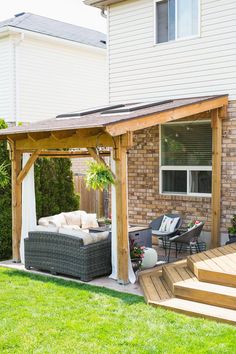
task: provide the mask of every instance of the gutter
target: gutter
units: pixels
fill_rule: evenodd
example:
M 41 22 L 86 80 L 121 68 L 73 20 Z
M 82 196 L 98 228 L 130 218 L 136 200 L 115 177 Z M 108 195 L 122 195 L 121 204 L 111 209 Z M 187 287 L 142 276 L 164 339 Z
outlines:
M 127 0 L 85 0 L 83 1 L 85 5 L 97 7 L 98 8 L 103 9 L 109 6 L 110 5 L 125 1 Z

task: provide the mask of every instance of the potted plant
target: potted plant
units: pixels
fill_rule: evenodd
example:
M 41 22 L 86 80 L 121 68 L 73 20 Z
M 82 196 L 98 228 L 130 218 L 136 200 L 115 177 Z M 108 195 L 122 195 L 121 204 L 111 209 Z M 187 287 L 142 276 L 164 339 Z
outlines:
M 89 189 L 99 190 L 103 191 L 104 189 L 108 189 L 109 185 L 115 184 L 115 178 L 109 167 L 102 163 L 100 163 L 93 161 L 94 162 L 89 162 L 88 167 L 88 168 L 85 179 L 86 183 L 86 187 Z
M 141 246 L 136 243 L 135 240 L 131 239 L 130 242 L 130 256 L 132 264 L 132 265 L 134 272 L 140 269 L 142 264 L 142 261 L 144 257 L 144 254 L 145 246 Z
M 230 242 L 236 242 L 236 214 L 234 214 L 232 219 L 231 220 L 232 227 L 231 225 L 228 229 L 228 233 Z

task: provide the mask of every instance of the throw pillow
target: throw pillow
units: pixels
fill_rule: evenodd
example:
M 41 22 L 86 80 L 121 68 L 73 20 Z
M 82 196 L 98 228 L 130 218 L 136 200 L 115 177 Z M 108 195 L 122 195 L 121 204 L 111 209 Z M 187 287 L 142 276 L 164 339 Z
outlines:
M 97 221 L 97 217 L 96 214 L 89 214 L 83 215 L 83 213 L 81 218 L 82 224 L 82 228 L 85 229 L 96 227 L 98 227 L 99 226 Z
M 38 224 L 44 226 L 48 226 L 49 224 L 49 222 L 51 219 L 50 215 L 49 217 L 43 217 L 38 220 Z
M 52 216 L 49 222 L 49 224 L 59 227 L 62 227 L 60 226 L 66 224 L 66 220 L 64 214 L 65 213 L 62 213 Z
M 86 215 L 87 213 L 85 211 L 79 210 L 77 211 L 76 211 L 65 213 L 64 214 L 65 219 L 67 224 L 70 225 L 78 225 L 80 228 L 82 223 L 81 221 L 82 215 Z
M 172 220 L 173 219 L 169 217 L 165 215 L 164 215 L 162 220 L 161 225 L 159 229 L 159 231 L 164 232 L 169 232 L 170 227 Z
M 170 232 L 174 232 L 177 225 L 179 221 L 179 217 L 175 217 L 177 218 L 172 218 L 172 220 L 170 224 L 169 231 Z

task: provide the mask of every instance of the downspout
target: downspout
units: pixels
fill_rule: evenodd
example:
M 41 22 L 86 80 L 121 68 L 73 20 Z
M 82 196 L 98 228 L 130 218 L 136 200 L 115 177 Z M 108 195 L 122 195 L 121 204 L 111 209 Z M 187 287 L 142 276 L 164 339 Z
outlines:
M 19 54 L 17 49 L 22 42 L 23 42 L 25 37 L 24 33 L 21 32 L 20 34 L 20 38 L 17 40 L 14 39 L 13 46 L 13 68 L 14 75 L 13 73 L 14 79 L 14 117 L 15 125 L 17 126 L 19 122 L 19 108 L 20 104 L 19 99 L 20 95 L 19 94 L 19 68 L 18 64 L 19 60 Z
M 107 16 L 105 12 L 105 8 L 102 8 L 101 12 L 101 16 L 106 19 L 107 19 Z

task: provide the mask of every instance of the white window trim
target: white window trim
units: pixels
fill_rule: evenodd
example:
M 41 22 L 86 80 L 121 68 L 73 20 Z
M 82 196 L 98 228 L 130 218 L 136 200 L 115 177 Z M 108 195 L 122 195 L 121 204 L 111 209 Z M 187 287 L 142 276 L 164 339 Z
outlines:
M 162 126 L 165 124 L 160 124 L 159 127 L 159 194 L 162 195 L 177 196 L 202 197 L 210 198 L 212 197 L 212 193 L 191 193 L 190 190 L 190 171 L 212 171 L 212 166 L 168 166 L 164 165 L 162 166 L 161 157 L 161 153 L 162 131 Z M 178 170 L 187 171 L 187 193 L 169 192 L 163 192 L 162 189 L 163 185 L 162 176 L 162 171 L 165 170 Z M 177 123 L 182 124 L 189 123 L 192 121 L 187 121 L 183 122 L 171 122 L 166 124 L 173 124 L 173 125 Z M 196 123 L 209 122 L 209 120 L 203 120 L 192 123 Z
M 154 46 L 165 45 L 178 42 L 180 41 L 184 41 L 193 39 L 200 38 L 201 36 L 201 0 L 198 0 L 198 32 L 196 35 L 178 38 L 176 38 L 173 40 L 168 41 L 160 43 L 157 42 L 157 25 L 156 27 L 157 21 L 157 17 L 156 4 L 159 2 L 165 1 L 163 0 L 154 0 L 153 6 L 154 10 L 154 14 L 153 18 L 154 24 L 153 23 L 154 33 L 154 37 L 153 35 L 154 41 Z M 175 22 L 175 36 L 177 32 L 177 3 L 176 3 Z

